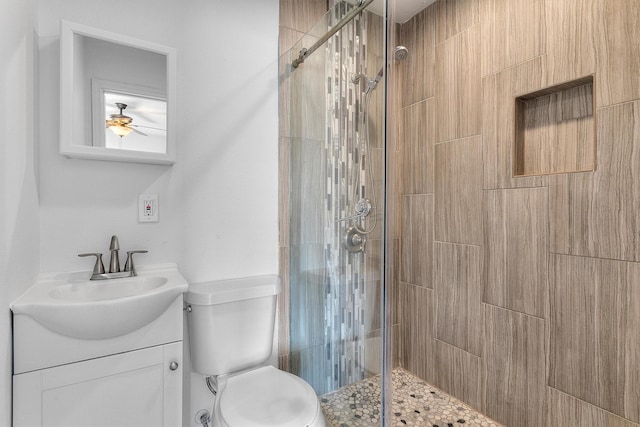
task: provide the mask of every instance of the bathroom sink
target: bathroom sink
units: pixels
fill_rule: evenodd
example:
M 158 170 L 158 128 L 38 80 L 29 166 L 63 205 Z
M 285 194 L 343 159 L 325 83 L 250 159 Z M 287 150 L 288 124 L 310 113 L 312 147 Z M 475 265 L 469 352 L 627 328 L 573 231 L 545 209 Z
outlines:
M 163 277 L 141 277 L 124 278 L 104 281 L 88 281 L 84 280 L 76 281 L 56 287 L 48 293 L 52 298 L 63 301 L 78 302 L 102 301 L 111 299 L 131 297 L 148 293 L 162 286 L 167 283 L 167 278 Z
M 124 278 L 94 281 L 88 280 L 91 272 L 58 273 L 41 275 L 36 283 L 19 298 L 10 305 L 14 315 L 25 315 L 32 318 L 46 328 L 61 335 L 79 339 L 93 340 L 113 338 L 130 333 L 150 323 L 164 312 L 175 299 L 187 289 L 187 281 L 181 276 L 174 263 L 155 266 L 142 266 L 137 269 L 137 276 Z

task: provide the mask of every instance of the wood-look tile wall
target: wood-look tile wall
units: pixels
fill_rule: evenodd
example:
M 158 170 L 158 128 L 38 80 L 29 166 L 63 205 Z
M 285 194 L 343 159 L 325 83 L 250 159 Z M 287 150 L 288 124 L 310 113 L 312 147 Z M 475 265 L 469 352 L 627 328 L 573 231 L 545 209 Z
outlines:
M 436 315 L 435 334 L 438 339 L 480 357 L 481 351 L 481 341 L 482 313 L 475 308 L 481 304 L 481 252 L 478 246 L 454 244 L 436 241 L 435 246 L 434 275 L 434 286 L 436 297 Z
M 402 229 L 398 236 L 402 284 L 397 287 L 400 329 L 397 349 L 402 365 L 509 426 L 562 425 L 593 427 L 639 427 L 640 329 L 640 190 L 637 172 L 640 166 L 640 5 L 637 0 L 440 0 L 401 27 L 399 43 L 409 47 L 410 58 L 398 64 L 402 77 L 400 146 L 402 197 L 398 199 Z M 595 172 L 513 178 L 515 97 L 590 75 L 594 75 L 596 144 Z M 326 0 L 281 0 L 281 52 L 285 52 L 327 9 Z M 288 157 L 291 141 L 288 106 L 281 102 L 281 265 L 288 265 L 291 238 L 288 234 Z M 288 334 L 288 297 L 281 293 L 280 334 Z M 288 341 L 281 339 L 280 358 L 283 367 L 290 365 Z M 281 99 L 288 99 L 288 76 L 281 70 Z M 456 148 L 472 141 L 472 152 L 456 152 Z M 467 216 L 463 221 L 453 220 L 447 213 Z
M 640 427 L 640 148 L 640 1 L 632 0 L 440 0 L 401 26 L 399 43 L 409 47 L 410 59 L 402 63 L 402 163 L 400 329 L 400 359 L 403 366 L 508 426 L 531 426 Z M 547 111 L 564 117 L 530 123 L 534 143 L 544 149 L 539 175 L 515 177 L 516 98 L 557 85 L 593 76 L 593 102 L 589 129 L 570 131 L 562 111 Z M 584 135 L 595 140 L 595 152 L 583 153 L 571 147 Z M 596 167 L 593 171 L 544 175 L 546 169 L 564 173 L 565 165 L 575 169 Z M 577 105 L 582 105 L 580 90 L 565 93 Z
M 550 334 L 549 363 L 549 385 L 568 394 L 634 421 L 640 420 L 640 401 L 638 393 L 640 384 L 640 263 L 554 254 L 550 260 L 551 289 L 549 327 Z
M 408 50 L 410 54 L 402 64 L 401 68 L 402 72 L 402 106 L 408 106 L 432 97 L 435 89 L 435 79 L 416 79 L 412 77 L 414 73 L 422 75 L 433 75 L 434 71 L 435 43 L 435 8 L 429 8 L 424 12 L 420 14 L 420 19 L 413 19 L 400 27 L 400 41 Z
M 598 143 L 597 152 L 598 166 L 596 172 L 554 176 L 550 183 L 550 204 L 551 248 L 553 252 L 632 261 L 640 261 L 640 183 L 638 172 L 640 166 L 640 154 L 637 149 L 640 138 L 640 100 L 599 109 L 597 116 L 597 135 Z
M 436 75 L 437 87 L 435 93 L 437 132 L 437 142 L 444 142 L 479 134 L 481 129 L 481 89 L 480 66 L 480 51 L 475 47 L 480 36 L 480 29 L 477 24 L 444 41 L 436 46 Z
M 483 301 L 490 304 L 539 317 L 544 317 L 544 311 L 547 294 L 547 255 L 548 251 L 547 188 L 533 188 L 527 189 L 485 190 L 484 195 L 484 254 Z
M 516 66 L 483 77 L 482 86 L 482 111 L 483 169 L 485 189 L 531 187 L 546 185 L 547 176 L 539 176 L 513 178 L 513 173 L 515 169 L 513 148 L 516 129 L 515 122 L 515 105 L 514 96 L 529 93 L 546 86 L 545 66 L 546 62 L 546 55 L 532 59 Z
M 481 135 L 470 137 L 435 145 L 435 173 L 436 227 L 435 238 L 439 241 L 473 244 L 482 244 L 482 202 L 482 156 Z

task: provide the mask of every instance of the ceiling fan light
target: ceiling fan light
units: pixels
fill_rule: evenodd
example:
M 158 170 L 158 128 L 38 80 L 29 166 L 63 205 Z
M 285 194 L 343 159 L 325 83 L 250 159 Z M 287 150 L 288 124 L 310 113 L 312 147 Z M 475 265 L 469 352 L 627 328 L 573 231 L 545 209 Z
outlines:
M 130 133 L 131 133 L 132 129 L 126 126 L 118 125 L 110 125 L 109 127 L 114 133 L 122 138 L 122 137 L 126 136 Z

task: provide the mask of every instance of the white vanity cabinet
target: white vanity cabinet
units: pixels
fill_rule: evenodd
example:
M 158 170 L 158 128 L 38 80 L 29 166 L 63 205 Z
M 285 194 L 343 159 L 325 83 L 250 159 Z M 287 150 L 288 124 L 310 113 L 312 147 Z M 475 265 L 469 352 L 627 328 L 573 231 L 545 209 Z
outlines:
M 174 427 L 182 425 L 183 329 L 183 293 L 188 286 L 174 265 L 140 269 L 136 278 L 119 281 L 78 281 L 71 275 L 44 277 L 11 305 L 13 316 L 13 427 L 108 427 L 159 426 Z M 64 298 L 53 298 L 60 293 Z
M 35 426 L 85 427 L 90 426 L 118 427 L 129 426 L 161 426 L 172 427 L 181 425 L 182 403 L 182 342 L 172 343 L 35 371 L 14 376 L 14 427 Z

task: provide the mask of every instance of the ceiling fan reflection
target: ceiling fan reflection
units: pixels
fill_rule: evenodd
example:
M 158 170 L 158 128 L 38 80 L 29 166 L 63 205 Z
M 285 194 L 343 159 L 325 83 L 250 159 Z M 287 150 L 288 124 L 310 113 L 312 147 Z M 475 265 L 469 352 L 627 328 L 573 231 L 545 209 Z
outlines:
M 106 127 L 112 130 L 117 136 L 123 137 L 129 135 L 132 131 L 143 136 L 147 136 L 148 135 L 135 128 L 140 127 L 154 129 L 150 127 L 136 125 L 132 124 L 134 118 L 123 114 L 123 110 L 127 108 L 127 104 L 121 103 L 115 103 L 116 107 L 119 109 L 119 113 L 109 114 L 110 118 L 106 120 Z

